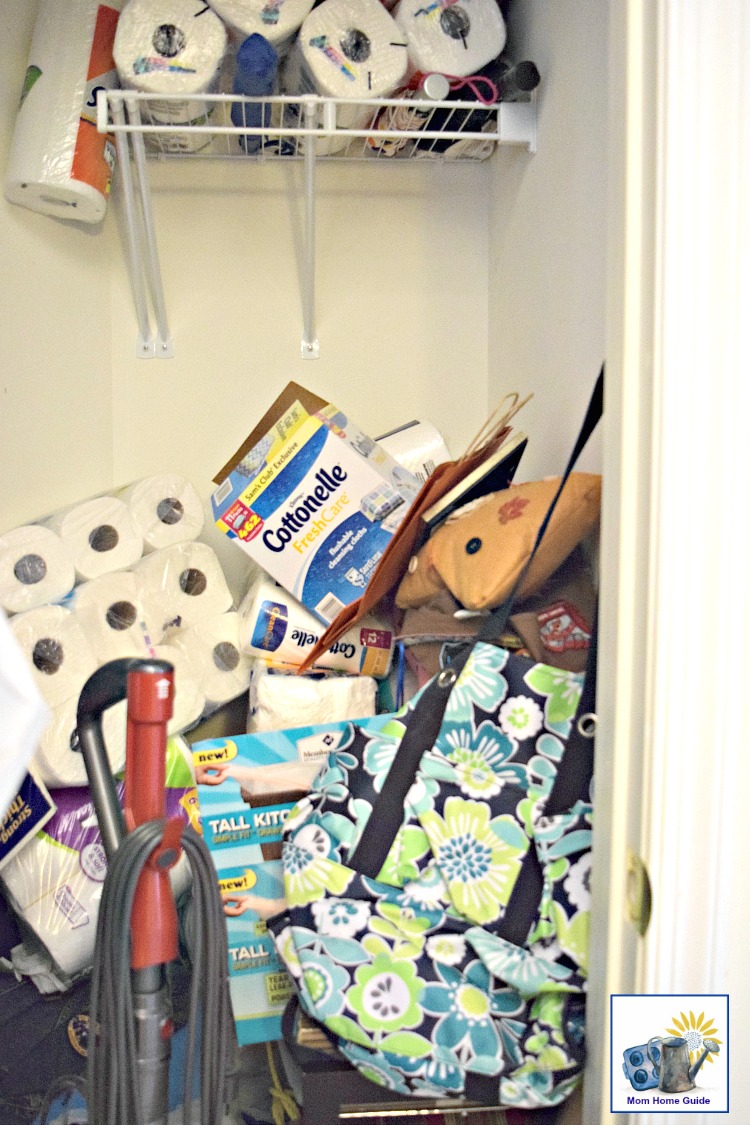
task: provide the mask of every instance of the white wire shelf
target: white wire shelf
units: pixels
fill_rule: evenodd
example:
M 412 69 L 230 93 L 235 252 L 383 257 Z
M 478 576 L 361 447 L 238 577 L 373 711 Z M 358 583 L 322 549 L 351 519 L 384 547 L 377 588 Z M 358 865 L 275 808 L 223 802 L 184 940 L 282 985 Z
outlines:
M 374 99 L 354 101 L 316 96 L 251 98 L 225 94 L 202 94 L 187 101 L 182 95 L 152 95 L 100 88 L 97 95 L 97 131 L 114 136 L 125 211 L 131 283 L 138 326 L 137 355 L 141 358 L 167 358 L 174 355 L 161 277 L 147 166 L 147 159 L 230 159 L 250 161 L 299 160 L 304 161 L 305 205 L 305 239 L 302 284 L 303 328 L 301 358 L 318 359 L 319 349 L 314 320 L 315 288 L 315 172 L 318 161 L 400 161 L 417 159 L 442 163 L 487 160 L 501 144 L 518 146 L 536 152 L 536 100 L 491 105 L 462 101 L 425 102 L 406 99 Z
M 315 156 L 322 159 L 365 160 L 420 159 L 444 161 L 485 160 L 501 145 L 520 145 L 533 152 L 536 146 L 536 108 L 534 100 L 491 105 L 455 100 L 436 102 L 413 101 L 405 98 L 348 100 L 315 96 L 295 97 L 280 95 L 257 99 L 226 94 L 202 95 L 189 101 L 178 95 L 155 96 L 120 91 L 101 91 L 98 109 L 99 132 L 143 135 L 147 157 L 173 158 L 302 159 L 313 139 Z M 191 123 L 186 124 L 186 105 Z

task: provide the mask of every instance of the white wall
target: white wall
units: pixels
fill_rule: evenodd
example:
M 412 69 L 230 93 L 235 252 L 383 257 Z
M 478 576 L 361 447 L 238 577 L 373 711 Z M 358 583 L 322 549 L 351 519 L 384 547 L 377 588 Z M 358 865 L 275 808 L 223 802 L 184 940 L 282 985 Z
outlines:
M 322 166 L 318 169 L 316 324 L 322 358 L 311 363 L 300 360 L 302 320 L 298 271 L 302 228 L 301 165 L 184 161 L 149 165 L 168 312 L 177 355 L 170 361 L 136 359 L 136 323 L 127 275 L 118 206 L 111 207 L 100 231 L 84 230 L 0 201 L 0 268 L 6 300 L 0 313 L 5 347 L 0 432 L 0 470 L 13 486 L 0 511 L 0 531 L 96 491 L 166 467 L 184 471 L 208 497 L 212 478 L 290 379 L 334 400 L 373 435 L 412 418 L 429 418 L 443 431 L 452 453 L 460 454 L 487 415 L 487 229 L 490 165 Z M 34 4 L 3 0 L 0 85 L 0 159 L 4 168 L 33 27 Z
M 98 234 L 15 207 L 0 198 L 0 281 L 3 297 L 0 313 L 1 366 L 0 387 L 0 476 L 4 483 L 0 508 L 0 531 L 109 484 L 112 472 L 111 351 L 109 326 L 111 245 L 108 229 Z M 18 0 L 3 0 L 0 18 L 0 171 L 4 175 L 37 6 Z
M 491 402 L 511 390 L 535 393 L 518 418 L 518 426 L 532 436 L 519 471 L 519 480 L 562 470 L 605 353 L 607 134 L 607 4 L 594 0 L 566 3 L 561 0 L 516 0 L 510 11 L 508 50 L 514 58 L 532 58 L 543 76 L 538 93 L 538 150 L 534 156 L 515 150 L 493 164 L 490 227 L 489 346 L 488 382 Z M 601 455 L 598 434 L 580 467 L 598 470 Z

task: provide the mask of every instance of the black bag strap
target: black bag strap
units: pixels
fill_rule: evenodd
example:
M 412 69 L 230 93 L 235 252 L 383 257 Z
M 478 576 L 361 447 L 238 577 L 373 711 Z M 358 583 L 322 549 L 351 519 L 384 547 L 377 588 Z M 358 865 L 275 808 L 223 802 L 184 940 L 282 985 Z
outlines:
M 603 365 L 591 396 L 583 423 L 562 478 L 541 525 L 529 557 L 505 603 L 486 618 L 471 644 L 461 653 L 427 685 L 415 708 L 387 776 L 357 845 L 348 860 L 348 866 L 362 875 L 375 879 L 383 866 L 402 823 L 405 799 L 414 781 L 423 754 L 436 743 L 451 690 L 477 642 L 493 642 L 503 630 L 511 613 L 514 601 L 544 535 L 563 488 L 579 456 L 602 414 L 604 371 Z

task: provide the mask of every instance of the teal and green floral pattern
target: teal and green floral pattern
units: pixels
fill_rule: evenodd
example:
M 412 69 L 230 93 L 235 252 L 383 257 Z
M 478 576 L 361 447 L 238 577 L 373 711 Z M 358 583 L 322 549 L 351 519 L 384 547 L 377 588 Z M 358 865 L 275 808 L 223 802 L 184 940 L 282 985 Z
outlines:
M 308 798 L 300 802 L 286 824 L 283 859 L 288 911 L 269 922 L 280 956 L 292 974 L 303 1008 L 335 1037 L 342 1054 L 369 1079 L 395 1092 L 437 1096 L 470 1095 L 474 1079 L 490 1082 L 500 1104 L 530 1108 L 560 1104 L 580 1078 L 584 1054 L 584 1004 L 590 900 L 592 806 L 589 798 L 556 815 L 545 816 L 545 805 L 566 752 L 565 744 L 580 697 L 582 677 L 514 656 L 491 645 L 477 644 L 453 687 L 435 745 L 426 749 L 404 805 L 403 821 L 376 880 L 357 873 L 348 864 L 369 820 L 418 701 L 416 696 L 385 729 L 369 735 L 366 722 L 351 725 Z M 516 946 L 498 933 L 526 856 L 535 856 L 543 874 L 541 900 L 526 943 Z

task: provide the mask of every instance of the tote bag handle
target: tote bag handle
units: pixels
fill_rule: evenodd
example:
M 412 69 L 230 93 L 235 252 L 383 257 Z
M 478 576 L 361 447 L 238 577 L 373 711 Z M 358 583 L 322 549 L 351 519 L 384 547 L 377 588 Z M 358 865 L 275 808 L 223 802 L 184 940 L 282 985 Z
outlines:
M 584 420 L 559 485 L 539 529 L 532 550 L 506 602 L 486 618 L 470 646 L 430 681 L 419 699 L 358 844 L 348 860 L 348 866 L 360 874 L 375 879 L 382 868 L 402 823 L 405 799 L 414 781 L 423 754 L 435 744 L 440 730 L 451 689 L 477 643 L 491 643 L 497 639 L 510 617 L 515 599 L 541 542 L 566 482 L 579 456 L 601 417 L 603 409 L 604 366 L 602 366 L 589 403 Z M 587 675 L 582 700 L 586 687 L 593 688 L 594 673 Z M 568 789 L 580 782 L 572 777 Z

